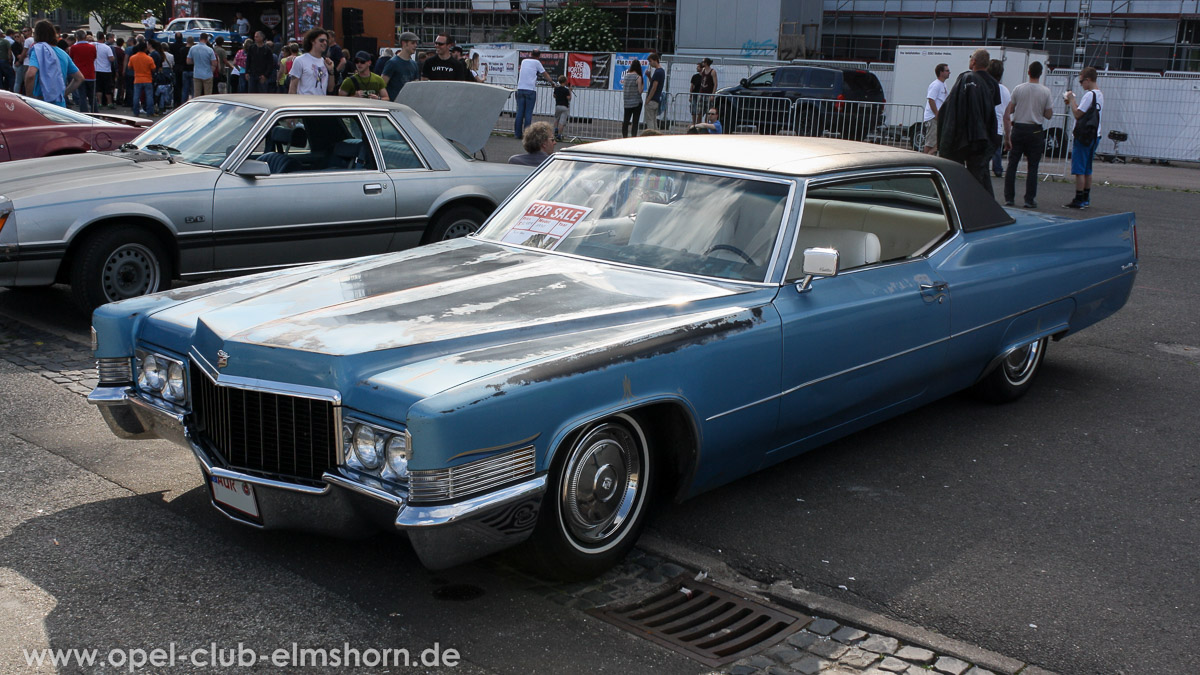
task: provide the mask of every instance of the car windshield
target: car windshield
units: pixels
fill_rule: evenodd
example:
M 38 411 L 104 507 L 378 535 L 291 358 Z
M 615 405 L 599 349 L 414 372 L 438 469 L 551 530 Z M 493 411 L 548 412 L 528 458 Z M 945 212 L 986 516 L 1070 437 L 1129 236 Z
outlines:
M 150 128 L 133 141 L 138 148 L 146 149 L 150 146 L 166 149 L 178 159 L 186 162 L 216 167 L 221 164 L 246 135 L 264 112 L 240 105 L 220 102 L 198 101 L 189 104 Z
M 32 98 L 24 97 L 23 100 L 42 116 L 55 123 L 68 124 L 101 124 L 108 125 L 113 123 L 96 119 L 69 109 Z
M 743 178 L 705 172 L 560 159 L 545 167 L 493 217 L 479 238 L 651 268 L 742 281 L 764 282 L 771 261 L 790 188 L 790 182 Z

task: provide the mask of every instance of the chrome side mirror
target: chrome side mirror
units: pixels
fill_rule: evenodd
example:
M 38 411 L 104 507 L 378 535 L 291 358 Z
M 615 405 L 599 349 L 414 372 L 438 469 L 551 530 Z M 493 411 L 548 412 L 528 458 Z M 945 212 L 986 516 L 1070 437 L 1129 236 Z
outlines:
M 816 277 L 833 277 L 838 275 L 840 264 L 840 253 L 834 248 L 809 248 L 804 250 L 802 270 L 805 276 L 797 286 L 797 291 L 801 293 L 807 292 L 810 288 L 811 281 Z
M 270 167 L 265 161 L 248 159 L 243 161 L 235 172 L 235 174 L 244 178 L 253 178 L 263 176 L 271 176 L 271 171 Z

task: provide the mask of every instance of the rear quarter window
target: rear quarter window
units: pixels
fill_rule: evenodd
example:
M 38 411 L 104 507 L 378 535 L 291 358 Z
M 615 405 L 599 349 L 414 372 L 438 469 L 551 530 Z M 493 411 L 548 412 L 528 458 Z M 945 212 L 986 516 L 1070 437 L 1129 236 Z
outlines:
M 836 87 L 837 73 L 833 71 L 821 69 L 814 69 L 809 72 L 808 82 L 807 86 L 810 88 L 825 89 L 832 89 Z

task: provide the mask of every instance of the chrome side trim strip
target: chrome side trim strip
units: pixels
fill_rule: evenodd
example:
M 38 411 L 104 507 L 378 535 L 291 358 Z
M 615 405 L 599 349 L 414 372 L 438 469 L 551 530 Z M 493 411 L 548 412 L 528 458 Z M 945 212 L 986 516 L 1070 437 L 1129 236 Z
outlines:
M 977 331 L 1053 304 L 1113 281 L 1129 274 L 1134 270 L 1127 270 L 1118 275 L 1077 290 L 1073 292 L 1031 308 L 1017 312 L 970 329 L 893 354 L 876 360 L 808 381 L 774 395 L 708 417 L 705 421 L 711 421 L 788 395 L 807 387 L 868 367 L 929 347 L 970 334 Z M 1069 329 L 1069 325 L 1055 328 Z

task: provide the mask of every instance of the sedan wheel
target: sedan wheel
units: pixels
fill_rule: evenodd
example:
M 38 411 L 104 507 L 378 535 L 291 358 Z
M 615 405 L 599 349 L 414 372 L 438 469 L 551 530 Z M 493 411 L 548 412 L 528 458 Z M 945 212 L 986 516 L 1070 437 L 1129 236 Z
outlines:
M 1042 338 L 1015 349 L 1007 355 L 995 369 L 975 386 L 973 390 L 977 395 L 986 400 L 999 403 L 1013 401 L 1024 395 L 1030 387 L 1044 358 L 1049 338 Z
M 132 226 L 120 226 L 97 230 L 81 242 L 73 259 L 70 276 L 73 297 L 79 308 L 88 313 L 100 305 L 156 292 L 169 287 L 171 276 L 170 259 L 158 239 L 144 229 Z
M 581 579 L 594 577 L 620 561 L 633 546 L 645 522 L 652 475 L 648 445 L 640 427 L 631 416 L 620 414 L 585 428 L 555 462 L 546 503 L 530 544 L 533 554 L 530 560 L 541 574 L 560 579 Z
M 471 206 L 457 206 L 448 210 L 437 218 L 433 225 L 426 233 L 423 243 L 430 243 L 468 236 L 478 230 L 487 217 L 483 211 Z

